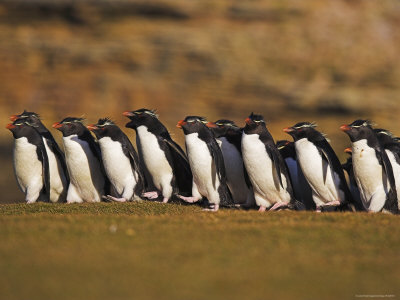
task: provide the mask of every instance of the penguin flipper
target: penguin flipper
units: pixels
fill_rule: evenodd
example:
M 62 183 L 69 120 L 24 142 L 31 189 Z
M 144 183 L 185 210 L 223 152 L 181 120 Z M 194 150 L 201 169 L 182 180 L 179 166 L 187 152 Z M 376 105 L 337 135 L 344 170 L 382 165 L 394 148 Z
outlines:
M 124 153 L 129 159 L 134 173 L 136 172 L 138 175 L 138 180 L 134 192 L 139 195 L 142 193 L 145 187 L 145 181 L 139 158 L 137 153 L 127 136 L 123 135 L 123 141 L 122 148 Z
M 207 146 L 211 154 L 213 162 L 214 162 L 216 168 L 216 172 L 221 184 L 226 184 L 226 172 L 223 157 L 222 151 L 221 150 L 215 139 L 210 140 L 212 141 L 207 142 Z
M 280 184 L 283 189 L 283 184 L 281 175 L 282 163 L 283 162 L 284 164 L 283 157 L 281 160 L 277 151 L 279 150 L 273 148 L 273 147 L 268 144 L 265 144 L 266 150 L 275 167 L 276 174 Z
M 191 195 L 193 181 L 192 174 L 188 160 L 185 153 L 178 144 L 174 142 L 171 138 L 162 138 L 161 141 L 162 147 L 166 154 L 168 160 L 170 164 L 173 169 L 174 179 L 175 193 Z
M 394 212 L 398 213 L 398 204 L 397 193 L 393 171 L 393 169 L 389 159 L 387 155 L 384 151 L 377 151 L 378 159 L 381 164 L 390 184 L 390 189 L 385 202 L 384 208 L 392 212 Z
M 45 189 L 46 201 L 50 201 L 50 182 L 49 163 L 48 156 L 43 143 L 41 143 L 41 144 L 37 146 L 37 151 L 39 159 L 42 163 L 43 185 L 44 184 Z
M 53 137 L 50 132 L 43 134 L 49 147 L 53 152 L 57 158 L 60 163 L 62 168 L 64 172 L 65 177 L 68 184 L 70 182 L 69 175 L 67 170 L 67 166 L 65 160 L 65 156 L 64 154 Z

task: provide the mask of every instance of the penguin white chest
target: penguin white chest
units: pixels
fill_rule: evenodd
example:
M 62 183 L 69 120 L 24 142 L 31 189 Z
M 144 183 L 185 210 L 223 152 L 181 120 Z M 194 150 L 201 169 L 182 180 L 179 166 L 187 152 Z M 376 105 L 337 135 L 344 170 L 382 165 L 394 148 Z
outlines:
M 386 175 L 384 174 L 383 169 L 378 160 L 374 149 L 367 144 L 367 140 L 363 139 L 355 142 L 352 145 L 352 155 L 353 167 L 355 179 L 359 188 L 362 201 L 364 205 L 367 209 L 377 206 L 383 206 L 386 199 L 387 188 L 388 186 Z M 374 197 L 380 203 L 371 203 L 373 196 L 378 194 L 382 194 L 382 198 L 378 200 L 376 196 Z
M 323 159 L 317 147 L 307 139 L 303 138 L 295 142 L 295 148 L 298 160 L 304 175 L 312 189 L 315 197 L 313 197 L 317 205 L 322 205 L 327 202 L 339 200 L 340 201 L 344 201 L 345 195 L 343 190 L 339 190 L 340 178 L 338 174 L 332 171 L 331 167 L 328 162 Z
M 146 166 L 152 177 L 154 185 L 161 191 L 163 185 L 170 184 L 173 176 L 173 171 L 168 161 L 164 151 L 160 147 L 157 137 L 152 133 L 148 131 L 147 127 L 143 126 L 139 126 L 137 129 L 137 133 L 139 137 L 140 141 L 141 153 Z
M 113 141 L 110 137 L 104 137 L 99 139 L 99 143 L 101 150 L 102 159 L 106 174 L 113 185 L 116 189 L 120 195 L 123 191 L 124 187 L 131 181 L 132 182 L 136 181 L 133 172 L 130 162 L 129 158 L 123 152 L 121 143 L 117 141 Z
M 92 152 L 89 145 L 86 141 L 79 139 L 77 135 L 71 135 L 63 138 L 64 148 L 65 148 L 66 162 L 70 176 L 71 182 L 79 192 L 83 201 L 94 202 L 100 201 L 100 197 L 103 192 L 104 184 L 104 179 L 99 162 Z
M 39 191 L 43 185 L 43 177 L 42 164 L 37 155 L 37 146 L 29 143 L 27 137 L 22 137 L 15 140 L 14 155 L 14 166 L 15 172 L 20 189 L 25 193 L 28 186 L 32 185 L 40 185 Z
M 204 196 L 208 197 L 208 193 L 212 190 L 216 191 L 219 186 L 219 181 L 210 151 L 209 150 L 207 144 L 198 137 L 198 133 L 192 133 L 185 136 L 185 140 L 187 151 L 188 158 L 190 166 L 193 176 L 193 180 L 197 186 L 200 193 Z
M 250 179 L 253 185 L 253 188 L 256 195 L 256 201 L 258 205 L 267 206 L 267 207 L 279 201 L 290 202 L 290 194 L 286 191 L 287 185 L 285 175 L 281 174 L 283 189 L 280 185 L 275 166 L 266 150 L 264 143 L 259 138 L 259 134 L 247 134 L 243 133 L 242 138 L 242 150 L 243 160 Z M 268 203 L 261 203 L 259 196 L 262 196 Z

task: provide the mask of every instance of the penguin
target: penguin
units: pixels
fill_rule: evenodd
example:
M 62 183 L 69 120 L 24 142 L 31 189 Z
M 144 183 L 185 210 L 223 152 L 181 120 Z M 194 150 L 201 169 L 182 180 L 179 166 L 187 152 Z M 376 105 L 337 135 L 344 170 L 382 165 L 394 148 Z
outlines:
M 100 146 L 102 161 L 104 166 L 105 172 L 111 183 L 117 196 L 115 197 L 110 195 L 104 196 L 107 200 L 121 202 L 125 202 L 131 200 L 134 196 L 137 201 L 142 192 L 143 188 L 144 180 L 137 153 L 128 138 L 114 122 L 108 118 L 103 118 L 98 120 L 97 124 L 88 125 L 87 128 L 94 133 Z
M 167 203 L 172 196 L 180 194 L 189 195 L 191 190 L 192 175 L 186 155 L 179 145 L 172 140 L 168 131 L 158 118 L 155 111 L 142 108 L 134 111 L 127 111 L 122 114 L 129 118 L 130 122 L 126 124 L 126 127 L 136 130 L 136 138 L 139 155 L 141 162 L 143 162 L 146 179 L 150 177 L 150 181 L 158 191 L 144 192 L 142 196 L 152 199 L 158 198 L 160 192 L 163 198 L 162 202 Z
M 200 201 L 203 197 L 207 198 L 210 208 L 205 210 L 218 211 L 220 206 L 230 206 L 234 204 L 228 188 L 223 155 L 221 150 L 211 131 L 206 125 L 208 123 L 203 117 L 195 116 L 187 116 L 185 119 L 178 122 L 177 127 L 183 130 L 185 137 L 185 143 L 190 166 L 193 176 L 192 193 L 192 197 L 178 196 L 183 200 L 190 203 Z
M 241 142 L 243 160 L 248 174 L 253 187 L 256 204 L 259 206 L 259 211 L 272 210 L 276 210 L 279 208 L 288 208 L 292 207 L 295 201 L 288 171 L 284 161 L 275 144 L 273 138 L 269 132 L 262 116 L 251 113 L 251 115 L 245 120 L 246 124 L 243 131 Z
M 398 142 L 398 138 L 393 135 L 390 131 L 383 129 L 374 129 L 374 130 L 382 147 L 384 148 L 392 167 L 395 180 L 396 187 L 397 193 L 398 207 L 400 210 L 400 143 Z
M 384 149 L 379 142 L 377 135 L 373 130 L 370 120 L 362 120 L 358 119 L 348 125 L 343 125 L 339 128 L 346 133 L 350 137 L 352 152 L 352 159 L 354 175 L 359 189 L 362 202 L 366 210 L 372 212 L 386 211 L 393 213 L 398 213 L 398 204 L 395 180 L 391 163 Z
M 353 169 L 352 158 L 352 152 L 351 148 L 347 148 L 343 151 L 349 155 L 346 161 L 342 166 L 343 170 L 347 172 L 348 176 L 348 180 L 350 192 L 354 201 L 357 205 L 356 207 L 358 211 L 365 211 L 364 207 L 361 200 L 360 192 L 357 186 L 357 184 L 355 180 Z
M 90 132 L 83 124 L 83 118 L 67 117 L 61 121 L 53 124 L 53 128 L 61 131 L 65 154 L 67 167 L 70 177 L 70 182 L 67 194 L 67 203 L 96 202 L 100 202 L 105 190 L 106 180 L 102 169 L 100 149 Z
M 65 162 L 65 158 L 63 153 L 60 149 L 54 138 L 47 128 L 42 123 L 39 114 L 32 112 L 27 112 L 25 109 L 21 114 L 9 116 L 11 121 L 21 120 L 27 125 L 31 126 L 39 133 L 43 140 L 49 163 L 50 185 L 50 202 L 65 202 L 69 180 L 69 178 Z
M 316 205 L 316 211 L 326 210 L 333 206 L 342 209 L 348 208 L 353 201 L 349 190 L 347 184 L 342 167 L 338 158 L 323 134 L 316 130 L 316 124 L 307 122 L 300 122 L 291 127 L 285 128 L 284 131 L 293 137 L 298 161 L 304 175 L 312 189 L 312 197 Z
M 48 202 L 50 197 L 50 189 L 49 166 L 48 158 L 42 138 L 34 128 L 26 124 L 22 120 L 17 120 L 9 124 L 5 127 L 10 130 L 14 138 L 13 161 L 15 176 L 19 187 L 22 192 L 25 193 L 25 201 L 30 204 L 40 200 Z
M 227 183 L 233 199 L 234 203 L 244 208 L 249 208 L 255 205 L 254 193 L 246 171 L 244 167 L 241 150 L 241 145 L 242 129 L 237 126 L 233 121 L 227 120 L 219 120 L 215 122 L 209 122 L 205 125 L 210 128 L 213 133 L 216 140 L 221 149 L 223 156 L 227 179 Z
M 315 210 L 315 204 L 312 198 L 312 190 L 305 177 L 301 169 L 297 159 L 294 143 L 286 140 L 280 140 L 276 142 L 276 145 L 287 166 L 293 189 L 294 195 L 296 199 L 304 204 L 306 210 Z

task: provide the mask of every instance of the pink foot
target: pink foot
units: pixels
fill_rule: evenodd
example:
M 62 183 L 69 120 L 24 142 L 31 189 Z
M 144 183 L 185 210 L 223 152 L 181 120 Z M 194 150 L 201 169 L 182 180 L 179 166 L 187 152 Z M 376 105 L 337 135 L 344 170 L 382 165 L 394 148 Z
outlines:
M 319 206 L 316 207 L 316 212 L 319 213 L 321 213 L 321 207 Z
M 128 200 L 124 198 L 117 198 L 110 195 L 106 195 L 108 196 L 102 196 L 102 198 L 109 201 L 122 202 L 127 202 Z
M 167 197 L 163 198 L 163 202 L 162 200 L 163 203 L 168 203 L 169 199 L 170 198 L 165 198 Z
M 187 197 L 179 195 L 178 196 L 178 197 L 186 202 L 191 203 L 192 203 L 196 202 L 201 199 L 194 197 Z
M 266 207 L 262 206 L 260 206 L 258 211 L 261 212 L 265 212 L 266 211 Z
M 150 199 L 154 199 L 158 198 L 158 193 L 157 191 L 154 191 L 150 192 L 146 192 L 142 194 L 142 198 L 143 197 Z
M 272 211 L 277 210 L 279 208 L 283 207 L 287 207 L 288 204 L 284 202 L 278 202 L 276 203 L 268 210 Z
M 337 206 L 341 205 L 340 201 L 336 200 L 337 201 L 332 201 L 324 204 L 324 206 Z
M 219 206 L 220 205 L 216 204 L 210 208 L 203 209 L 203 211 L 208 211 L 215 212 L 219 210 Z

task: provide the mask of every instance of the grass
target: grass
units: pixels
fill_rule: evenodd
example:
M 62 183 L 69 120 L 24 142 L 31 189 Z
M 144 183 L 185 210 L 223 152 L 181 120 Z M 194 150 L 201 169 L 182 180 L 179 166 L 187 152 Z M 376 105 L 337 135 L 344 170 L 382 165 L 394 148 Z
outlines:
M 18 299 L 351 299 L 360 294 L 389 294 L 400 295 L 400 220 L 397 216 L 378 214 L 283 212 L 261 214 L 255 211 L 237 211 L 223 210 L 217 213 L 202 212 L 199 207 L 173 204 L 165 205 L 147 202 L 121 204 L 107 203 L 74 205 L 52 204 L 40 204 L 30 205 L 20 204 L 0 205 L 0 299 Z

